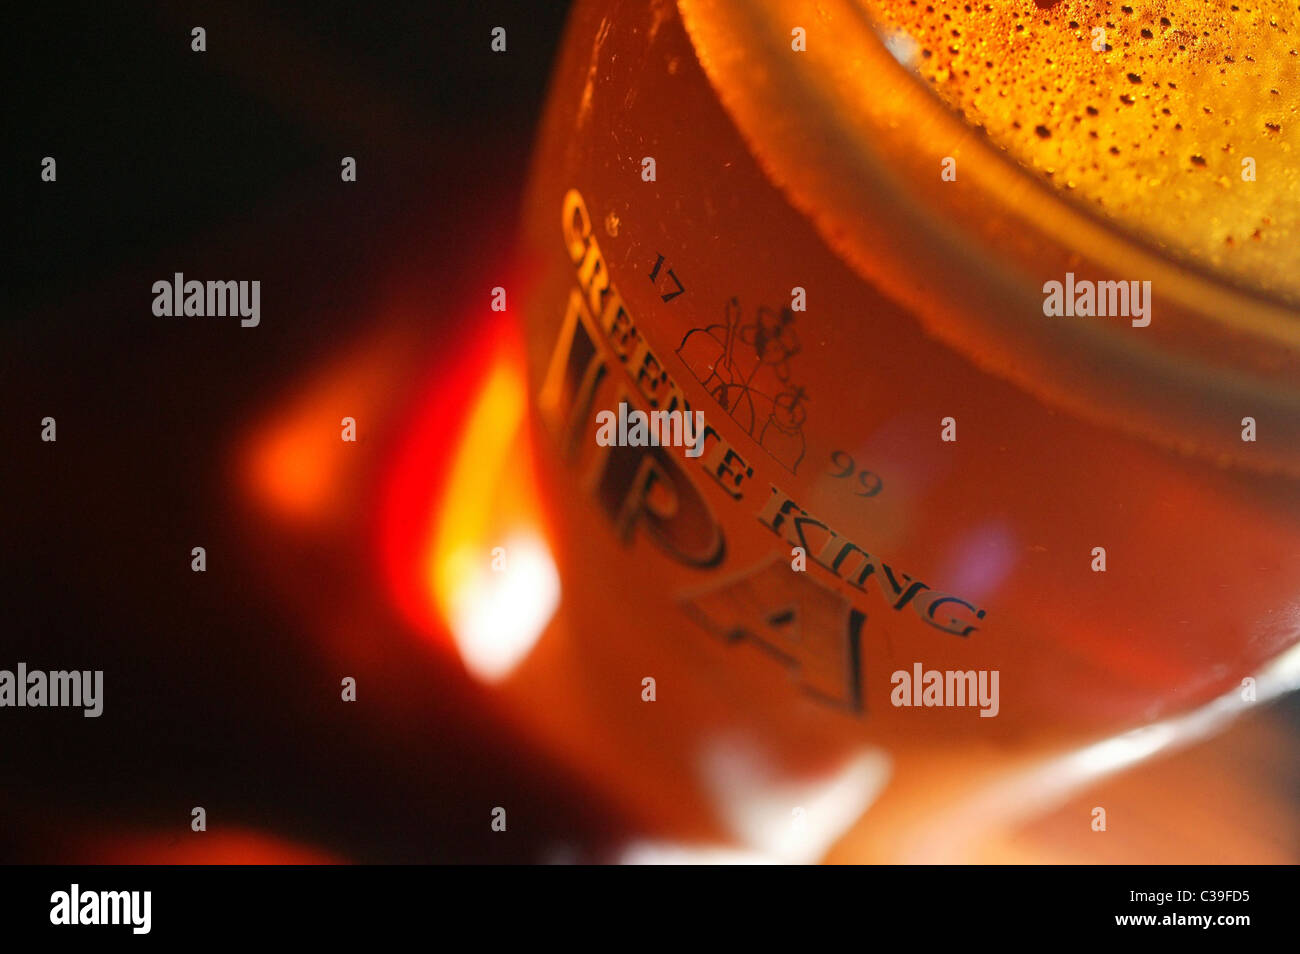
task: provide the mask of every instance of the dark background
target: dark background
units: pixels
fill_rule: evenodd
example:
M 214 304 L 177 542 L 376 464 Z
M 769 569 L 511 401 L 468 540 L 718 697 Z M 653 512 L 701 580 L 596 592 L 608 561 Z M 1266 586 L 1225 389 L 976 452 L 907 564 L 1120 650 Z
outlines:
M 398 2 L 351 4 L 314 2 L 36 6 L 8 14 L 17 84 L 7 102 L 5 174 L 12 210 L 0 350 L 3 468 L 0 669 L 105 669 L 105 711 L 97 720 L 63 709 L 0 710 L 0 861 L 228 860 L 250 842 L 222 840 L 231 830 L 271 839 L 257 859 L 297 858 L 285 844 L 355 861 L 522 861 L 593 856 L 616 821 L 585 792 L 528 753 L 451 659 L 411 640 L 375 589 L 361 540 L 324 554 L 299 541 L 272 540 L 241 511 L 226 462 L 232 440 L 313 366 L 373 333 L 395 272 L 419 324 L 431 367 L 466 341 L 462 303 L 507 252 L 566 3 Z M 277 596 L 278 575 L 304 586 L 365 590 L 385 658 L 333 659 L 318 651 L 311 625 Z M 261 279 L 262 325 L 241 330 L 236 319 L 157 319 L 149 286 L 178 270 L 196 279 Z M 509 836 L 490 833 L 487 809 L 510 800 Z M 359 677 L 358 703 L 339 703 L 339 669 Z M 190 546 L 207 544 L 209 572 L 190 573 Z M 207 808 L 208 834 L 190 835 L 190 808 Z M 58 443 L 40 442 L 40 419 L 57 418 Z M 340 157 L 357 158 L 357 182 L 340 182 Z M 41 158 L 57 158 L 57 183 L 40 181 Z M 507 53 L 490 51 L 492 27 L 507 28 Z M 207 29 L 207 52 L 191 52 L 191 27 Z

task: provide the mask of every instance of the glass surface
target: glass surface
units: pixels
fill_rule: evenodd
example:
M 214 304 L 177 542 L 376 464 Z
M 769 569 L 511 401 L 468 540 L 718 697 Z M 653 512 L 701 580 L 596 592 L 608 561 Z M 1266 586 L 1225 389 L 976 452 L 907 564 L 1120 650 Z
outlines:
M 643 5 L 595 1 L 578 4 L 554 81 L 530 184 L 520 259 L 535 444 L 562 596 L 544 647 L 565 685 L 516 679 L 512 690 L 537 731 L 653 823 L 694 838 L 728 837 L 775 857 L 811 861 L 839 842 L 850 857 L 931 860 L 961 856 L 956 843 L 1089 780 L 1209 731 L 1245 707 L 1243 679 L 1263 698 L 1295 685 L 1300 614 L 1300 496 L 1287 470 L 1299 464 L 1293 314 L 1139 244 L 996 150 L 898 62 L 854 3 L 702 0 Z M 1066 275 L 1153 280 L 1152 323 L 1044 316 L 1043 282 Z M 701 459 L 675 448 L 599 446 L 595 415 L 618 408 L 702 410 L 709 432 Z M 924 671 L 1000 673 L 997 715 L 970 706 L 901 706 L 894 689 L 918 664 Z M 791 834 L 790 813 L 822 792 L 821 827 Z M 1243 446 L 1243 415 L 1268 421 L 1268 438 Z M 660 702 L 642 700 L 643 679 L 656 679 Z M 944 158 L 957 158 L 956 181 L 940 178 Z M 794 28 L 805 28 L 807 52 L 792 49 Z

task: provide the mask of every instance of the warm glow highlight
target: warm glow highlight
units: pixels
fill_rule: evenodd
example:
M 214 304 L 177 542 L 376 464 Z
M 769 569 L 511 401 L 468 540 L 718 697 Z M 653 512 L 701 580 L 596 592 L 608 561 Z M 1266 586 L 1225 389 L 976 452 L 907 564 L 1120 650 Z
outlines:
M 529 468 L 516 465 L 520 449 L 527 446 L 523 436 L 526 395 L 522 368 L 502 352 L 474 406 L 454 458 L 436 534 L 425 558 L 425 574 L 442 617 L 448 621 L 463 661 L 473 675 L 489 683 L 503 678 L 528 654 L 558 606 L 559 576 L 544 539 L 537 533 L 520 503 L 530 501 Z M 510 534 L 509 540 L 496 536 L 504 526 Z M 498 522 L 499 508 L 513 514 Z
M 461 353 L 454 371 L 436 382 L 409 428 L 390 477 L 381 529 L 384 562 L 398 604 L 412 624 L 434 636 L 449 631 L 460 658 L 473 677 L 489 683 L 503 679 L 525 658 L 558 607 L 560 584 L 540 514 L 527 422 L 526 374 L 519 344 L 509 324 L 480 329 L 481 336 Z
M 400 372 L 408 347 L 394 335 L 352 351 L 312 379 L 290 399 L 284 402 L 253 435 L 243 460 L 244 478 L 251 496 L 281 519 L 308 524 L 342 512 L 350 505 L 345 486 L 356 469 L 358 443 L 342 441 L 342 418 L 354 418 L 360 441 L 373 431 L 392 376 Z

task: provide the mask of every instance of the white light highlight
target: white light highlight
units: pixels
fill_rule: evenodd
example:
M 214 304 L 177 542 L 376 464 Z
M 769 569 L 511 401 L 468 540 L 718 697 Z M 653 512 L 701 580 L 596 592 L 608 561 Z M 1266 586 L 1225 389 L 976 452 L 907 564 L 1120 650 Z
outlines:
M 620 853 L 618 860 L 619 864 L 636 865 L 722 865 L 775 864 L 775 860 L 758 854 L 715 846 L 643 841 L 630 843 Z
M 505 543 L 506 565 L 503 570 L 492 571 L 482 550 L 459 552 L 454 559 L 457 566 L 455 589 L 450 596 L 449 619 L 452 634 L 464 665 L 473 676 L 483 682 L 496 683 L 507 677 L 531 651 L 558 607 L 560 596 L 560 579 L 549 549 L 541 537 L 531 533 L 514 537 Z
M 911 35 L 901 30 L 895 30 L 882 37 L 886 50 L 902 65 L 909 68 L 914 68 L 919 50 L 919 46 Z
M 873 803 L 890 777 L 891 761 L 881 750 L 862 747 L 845 759 L 837 770 L 816 778 L 782 776 L 758 745 L 742 739 L 715 737 L 705 745 L 698 768 L 721 820 L 740 843 L 755 852 L 783 862 L 803 864 L 817 862 Z

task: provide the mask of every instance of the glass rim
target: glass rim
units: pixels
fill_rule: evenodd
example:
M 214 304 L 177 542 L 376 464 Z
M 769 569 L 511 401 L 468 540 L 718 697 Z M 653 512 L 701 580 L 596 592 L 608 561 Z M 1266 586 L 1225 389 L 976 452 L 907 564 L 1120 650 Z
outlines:
M 927 331 L 989 370 L 1087 418 L 1216 460 L 1300 477 L 1300 313 L 1286 302 L 1161 249 L 1140 233 L 1099 215 L 1045 182 L 1000 150 L 892 55 L 865 8 L 854 0 L 677 0 L 684 26 L 715 94 L 766 175 L 854 271 L 913 312 Z M 1048 318 L 1042 310 L 1044 280 L 1062 280 L 1068 270 L 1087 278 L 1151 280 L 1153 321 L 1137 329 L 1111 318 Z M 1269 444 L 1242 447 L 1240 418 L 1247 415 L 1269 420 Z M 940 183 L 940 161 L 958 157 L 958 182 Z M 795 25 L 807 29 L 806 50 L 793 52 L 790 38 Z

